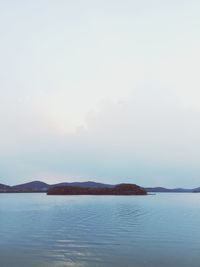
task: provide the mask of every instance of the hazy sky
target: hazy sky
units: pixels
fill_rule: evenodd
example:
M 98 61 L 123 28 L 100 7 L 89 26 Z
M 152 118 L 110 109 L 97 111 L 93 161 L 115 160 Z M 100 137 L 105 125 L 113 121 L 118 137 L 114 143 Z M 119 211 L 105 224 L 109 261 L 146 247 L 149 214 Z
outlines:
M 200 49 L 200 1 L 168 0 L 105 0 L 64 0 L 4 1 L 0 0 L 0 130 L 0 183 L 15 184 L 37 179 L 48 182 L 93 180 L 112 183 L 131 182 L 146 186 L 191 187 L 200 185 Z

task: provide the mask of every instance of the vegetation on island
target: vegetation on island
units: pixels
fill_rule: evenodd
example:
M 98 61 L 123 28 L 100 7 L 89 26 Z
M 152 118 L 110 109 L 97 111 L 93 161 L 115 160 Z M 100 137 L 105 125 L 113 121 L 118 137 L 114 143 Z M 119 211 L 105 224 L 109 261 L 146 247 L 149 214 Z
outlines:
M 106 187 L 98 188 L 85 187 L 75 186 L 59 186 L 50 188 L 47 192 L 48 195 L 146 195 L 147 193 L 145 189 L 137 185 L 133 184 L 120 184 L 110 188 Z

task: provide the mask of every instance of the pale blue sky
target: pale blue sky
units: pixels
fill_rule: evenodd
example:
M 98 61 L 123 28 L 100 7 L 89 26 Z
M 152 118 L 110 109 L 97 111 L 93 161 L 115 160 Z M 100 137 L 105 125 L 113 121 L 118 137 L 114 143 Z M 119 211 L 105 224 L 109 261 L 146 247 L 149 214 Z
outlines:
M 199 76 L 200 48 L 200 1 L 124 0 L 47 1 L 0 1 L 0 32 L 1 36 L 0 49 L 0 123 L 1 127 L 0 138 L 0 182 L 11 184 L 37 179 L 52 183 L 61 181 L 92 180 L 114 183 L 123 182 L 132 182 L 147 186 L 151 185 L 176 186 L 200 186 L 200 81 Z

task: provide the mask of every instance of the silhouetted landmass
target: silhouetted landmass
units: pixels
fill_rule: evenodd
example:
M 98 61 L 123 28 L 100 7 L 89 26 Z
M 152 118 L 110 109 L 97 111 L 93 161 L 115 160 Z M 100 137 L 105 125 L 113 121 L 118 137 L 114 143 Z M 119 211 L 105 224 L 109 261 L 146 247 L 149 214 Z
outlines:
M 0 192 L 5 192 L 10 189 L 10 186 L 4 184 L 0 184 Z
M 0 193 L 20 193 L 43 192 L 47 192 L 49 185 L 43 182 L 37 181 L 33 181 L 31 182 L 22 184 L 13 186 L 3 185 L 5 184 L 0 184 Z
M 179 188 L 171 189 L 160 187 L 150 187 L 148 188 L 144 188 L 148 191 L 146 192 L 166 192 L 166 193 L 168 192 L 171 193 L 169 192 L 174 193 L 190 193 L 194 191 L 196 189 L 187 189 Z
M 78 182 L 67 182 L 55 184 L 51 185 L 40 181 L 34 181 L 30 182 L 13 186 L 9 186 L 2 184 L 0 184 L 0 193 L 32 193 L 43 192 L 47 192 L 49 188 L 67 186 L 77 186 L 85 188 L 91 187 L 89 188 L 111 188 L 115 186 L 113 185 L 100 183 L 92 182 L 94 181 Z
M 84 188 L 114 188 L 116 185 L 109 184 L 99 183 L 93 181 L 79 182 L 65 182 L 51 185 L 40 181 L 34 181 L 22 184 L 13 186 L 6 185 L 4 184 L 0 184 L 0 193 L 26 193 L 31 192 L 29 193 L 40 192 L 46 192 L 50 189 L 56 187 L 63 187 L 68 186 Z M 146 187 L 145 190 L 150 193 L 161 193 L 159 192 L 166 193 L 192 193 L 192 192 L 196 193 L 200 193 L 200 187 L 194 188 L 195 189 L 190 189 L 178 188 L 172 189 L 161 187 Z
M 105 187 L 100 188 L 94 187 L 93 188 L 89 187 L 71 186 L 62 186 L 49 188 L 48 192 L 46 193 L 49 195 L 146 195 L 147 193 L 145 189 L 137 185 L 133 184 L 120 184 L 111 188 Z
M 200 193 L 200 187 L 193 189 L 193 192 L 196 193 Z
M 32 191 L 36 192 L 40 191 L 45 192 L 48 190 L 49 186 L 49 185 L 43 182 L 39 181 L 33 181 L 31 182 L 22 184 L 14 186 L 11 187 L 11 190 L 14 191 L 18 191 L 27 192 Z
M 67 182 L 51 185 L 51 187 L 69 186 L 75 186 L 89 188 L 87 187 L 92 188 L 113 188 L 115 185 L 100 183 L 95 182 L 91 181 L 88 181 L 84 182 Z

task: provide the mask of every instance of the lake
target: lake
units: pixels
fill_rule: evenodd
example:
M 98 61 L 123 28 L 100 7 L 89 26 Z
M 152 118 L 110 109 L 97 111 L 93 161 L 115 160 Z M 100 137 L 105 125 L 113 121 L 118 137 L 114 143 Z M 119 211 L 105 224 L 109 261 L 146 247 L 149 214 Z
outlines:
M 27 194 L 0 194 L 0 267 L 106 267 L 188 267 L 200 267 L 200 194 L 190 193 L 163 193 L 145 196 L 48 196 L 44 194 Z

